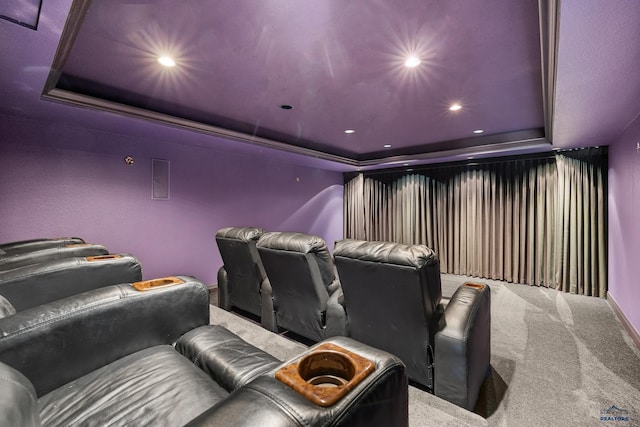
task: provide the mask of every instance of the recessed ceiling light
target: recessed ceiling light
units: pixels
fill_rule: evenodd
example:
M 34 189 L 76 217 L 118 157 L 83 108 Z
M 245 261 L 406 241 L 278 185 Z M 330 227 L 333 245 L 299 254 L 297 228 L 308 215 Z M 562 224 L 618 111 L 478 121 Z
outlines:
M 355 133 L 355 130 L 351 129 L 348 129 L 343 132 L 346 134 L 351 134 Z
M 450 111 L 457 111 L 461 109 L 463 107 L 460 104 L 456 103 L 454 104 L 452 104 L 449 108 Z
M 160 64 L 166 67 L 174 67 L 176 64 L 175 60 L 172 58 L 168 56 L 159 56 L 157 60 Z
M 405 166 L 405 167 L 410 165 L 408 164 L 410 163 L 404 163 L 403 166 Z
M 417 66 L 421 63 L 421 60 L 413 55 L 405 60 L 404 65 L 409 68 L 413 68 Z
M 476 129 L 478 130 L 474 130 L 473 133 L 476 134 L 480 134 L 484 133 L 484 130 L 480 129 Z
M 279 107 L 285 110 L 292 110 L 293 108 L 293 106 L 292 105 L 284 104 Z
M 385 143 L 384 148 L 391 148 L 391 145 L 390 144 L 386 144 Z

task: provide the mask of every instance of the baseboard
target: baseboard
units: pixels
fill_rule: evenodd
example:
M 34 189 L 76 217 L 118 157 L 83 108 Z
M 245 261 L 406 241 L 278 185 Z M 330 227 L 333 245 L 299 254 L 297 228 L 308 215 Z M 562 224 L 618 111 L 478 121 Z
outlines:
M 624 314 L 609 292 L 607 292 L 607 300 L 620 321 L 624 327 L 631 337 L 637 348 L 640 350 L 640 335 L 638 332 L 629 321 Z

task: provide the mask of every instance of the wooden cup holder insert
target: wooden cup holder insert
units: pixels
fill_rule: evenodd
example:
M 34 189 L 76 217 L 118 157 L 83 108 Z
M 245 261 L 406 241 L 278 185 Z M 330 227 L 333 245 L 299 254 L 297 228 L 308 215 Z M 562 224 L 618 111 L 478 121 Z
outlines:
M 121 258 L 121 256 L 116 254 L 111 254 L 107 255 L 91 256 L 86 257 L 86 260 L 90 262 L 97 261 L 109 260 L 113 259 L 117 259 Z
M 357 354 L 331 343 L 325 343 L 317 347 L 310 353 L 299 359 L 297 363 L 292 363 L 281 368 L 275 373 L 275 378 L 288 386 L 318 406 L 325 407 L 333 405 L 357 385 L 375 369 L 373 362 Z
M 137 290 L 140 291 L 147 291 L 153 289 L 181 284 L 186 283 L 182 279 L 172 276 L 161 278 L 145 281 L 135 282 L 131 285 Z
M 465 285 L 464 286 L 470 287 L 475 289 L 482 290 L 485 286 L 484 284 L 478 283 L 467 282 L 463 284 Z

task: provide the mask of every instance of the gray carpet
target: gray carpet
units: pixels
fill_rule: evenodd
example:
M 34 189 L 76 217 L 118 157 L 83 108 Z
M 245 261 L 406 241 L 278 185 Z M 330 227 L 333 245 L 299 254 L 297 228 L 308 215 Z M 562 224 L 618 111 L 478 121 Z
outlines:
M 453 427 L 460 426 L 487 426 L 486 420 L 476 414 L 472 413 L 414 387 L 409 388 L 409 419 L 411 427 L 416 427 L 427 425 L 449 426 Z M 225 327 L 251 344 L 271 354 L 275 357 L 283 361 L 287 360 L 299 354 L 307 348 L 303 345 L 283 336 L 272 333 L 264 329 L 255 323 L 236 314 L 225 311 L 211 304 L 210 308 L 211 316 L 211 323 Z
M 602 426 L 613 425 L 640 426 L 640 353 L 620 323 L 606 300 L 563 293 L 550 289 L 449 275 L 442 275 L 443 295 L 450 296 L 464 280 L 480 281 L 489 285 L 492 292 L 492 350 L 491 355 L 492 375 L 484 385 L 475 411 L 486 418 L 491 426 Z M 618 415 L 628 417 L 628 421 L 601 421 L 602 412 L 613 407 L 619 408 Z
M 471 426 L 478 425 L 503 426 L 640 426 L 640 353 L 616 317 L 606 300 L 567 294 L 549 289 L 460 276 L 442 275 L 443 296 L 450 297 L 458 286 L 466 280 L 479 281 L 490 285 L 492 296 L 492 374 L 484 384 L 474 413 L 462 409 L 414 387 L 410 387 L 410 426 Z M 282 360 L 286 360 L 304 349 L 303 345 L 281 336 L 270 333 L 250 321 L 212 306 L 212 323 L 223 325 L 248 341 Z M 601 416 L 627 416 L 629 421 L 602 421 Z M 602 413 L 614 406 L 610 414 Z

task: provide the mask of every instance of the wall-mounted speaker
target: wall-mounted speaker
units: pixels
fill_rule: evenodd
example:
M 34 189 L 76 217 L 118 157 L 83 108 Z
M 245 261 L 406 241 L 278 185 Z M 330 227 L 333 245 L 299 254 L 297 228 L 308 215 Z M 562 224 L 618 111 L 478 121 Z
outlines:
M 152 159 L 152 200 L 169 200 L 170 192 L 170 163 L 168 160 Z

